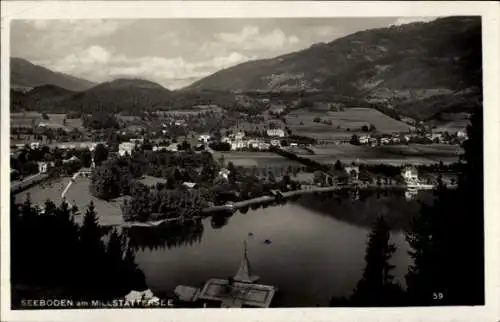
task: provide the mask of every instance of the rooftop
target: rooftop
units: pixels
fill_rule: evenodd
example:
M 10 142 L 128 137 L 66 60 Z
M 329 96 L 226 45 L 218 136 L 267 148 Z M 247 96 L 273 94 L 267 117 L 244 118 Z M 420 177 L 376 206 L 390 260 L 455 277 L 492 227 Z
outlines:
M 210 300 L 221 301 L 222 307 L 237 307 L 248 306 L 265 308 L 269 307 L 275 294 L 276 290 L 273 286 L 258 284 L 235 282 L 229 287 L 229 281 L 224 279 L 210 279 L 200 292 L 198 299 L 205 300 Z

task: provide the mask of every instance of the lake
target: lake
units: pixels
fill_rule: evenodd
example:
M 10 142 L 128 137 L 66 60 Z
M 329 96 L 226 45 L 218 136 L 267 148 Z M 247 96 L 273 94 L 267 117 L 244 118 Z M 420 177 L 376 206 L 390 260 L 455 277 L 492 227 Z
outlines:
M 145 274 L 148 287 L 155 293 L 171 292 L 179 284 L 201 287 L 206 280 L 213 277 L 226 278 L 235 275 L 241 261 L 243 240 L 247 239 L 249 260 L 254 274 L 260 276 L 260 283 L 275 285 L 279 291 L 272 306 L 294 307 L 327 306 L 331 296 L 349 296 L 362 275 L 365 264 L 364 257 L 371 223 L 380 215 L 384 215 L 394 229 L 391 240 L 398 248 L 391 261 L 396 267 L 393 272 L 398 282 L 405 286 L 404 277 L 411 260 L 407 253 L 409 247 L 404 237 L 403 228 L 408 225 L 410 218 L 419 211 L 419 202 L 405 200 L 404 193 L 388 192 L 381 194 L 373 193 L 355 198 L 336 194 L 310 195 L 283 204 L 251 209 L 243 209 L 224 219 L 207 218 L 199 223 L 177 224 L 152 230 L 148 228 L 131 228 L 128 232 L 132 244 L 137 247 L 136 261 Z M 271 243 L 264 243 L 267 238 Z

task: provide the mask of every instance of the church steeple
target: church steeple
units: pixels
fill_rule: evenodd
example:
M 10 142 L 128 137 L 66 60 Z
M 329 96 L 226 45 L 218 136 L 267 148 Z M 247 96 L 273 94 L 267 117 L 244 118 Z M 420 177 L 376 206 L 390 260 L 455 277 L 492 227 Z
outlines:
M 234 278 L 235 281 L 247 283 L 252 283 L 260 279 L 256 276 L 252 276 L 251 273 L 251 268 L 247 253 L 247 244 L 245 239 L 243 246 L 243 256 L 242 261 L 238 270 Z

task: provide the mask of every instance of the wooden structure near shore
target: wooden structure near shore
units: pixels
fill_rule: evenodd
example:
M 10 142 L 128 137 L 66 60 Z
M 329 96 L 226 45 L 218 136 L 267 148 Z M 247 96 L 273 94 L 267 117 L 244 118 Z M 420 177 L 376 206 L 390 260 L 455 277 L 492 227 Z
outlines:
M 277 291 L 275 286 L 255 283 L 259 280 L 259 277 L 253 275 L 247 253 L 247 246 L 245 240 L 244 245 L 242 260 L 236 275 L 232 278 L 225 279 L 217 278 L 213 278 L 208 280 L 201 289 L 195 289 L 191 287 L 179 285 L 176 289 L 176 293 L 180 299 L 186 300 L 193 302 L 212 303 L 217 303 L 223 308 L 239 308 L 244 307 L 269 308 Z

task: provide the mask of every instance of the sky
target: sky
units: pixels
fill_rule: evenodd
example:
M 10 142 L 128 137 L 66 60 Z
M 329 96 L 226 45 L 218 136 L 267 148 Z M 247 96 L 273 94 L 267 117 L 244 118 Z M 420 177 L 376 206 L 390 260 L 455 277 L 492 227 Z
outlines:
M 11 25 L 11 56 L 23 58 L 52 70 L 87 79 L 94 82 L 102 82 L 120 78 L 140 78 L 154 81 L 170 89 L 177 89 L 188 85 L 219 70 L 233 66 L 246 61 L 274 57 L 287 53 L 305 49 L 316 43 L 329 42 L 357 31 L 403 24 L 418 21 L 427 21 L 435 19 L 428 17 L 412 17 L 392 18 L 299 18 L 259 19 L 150 19 L 133 20 L 123 19 L 104 20 L 100 19 L 84 20 L 14 20 Z

